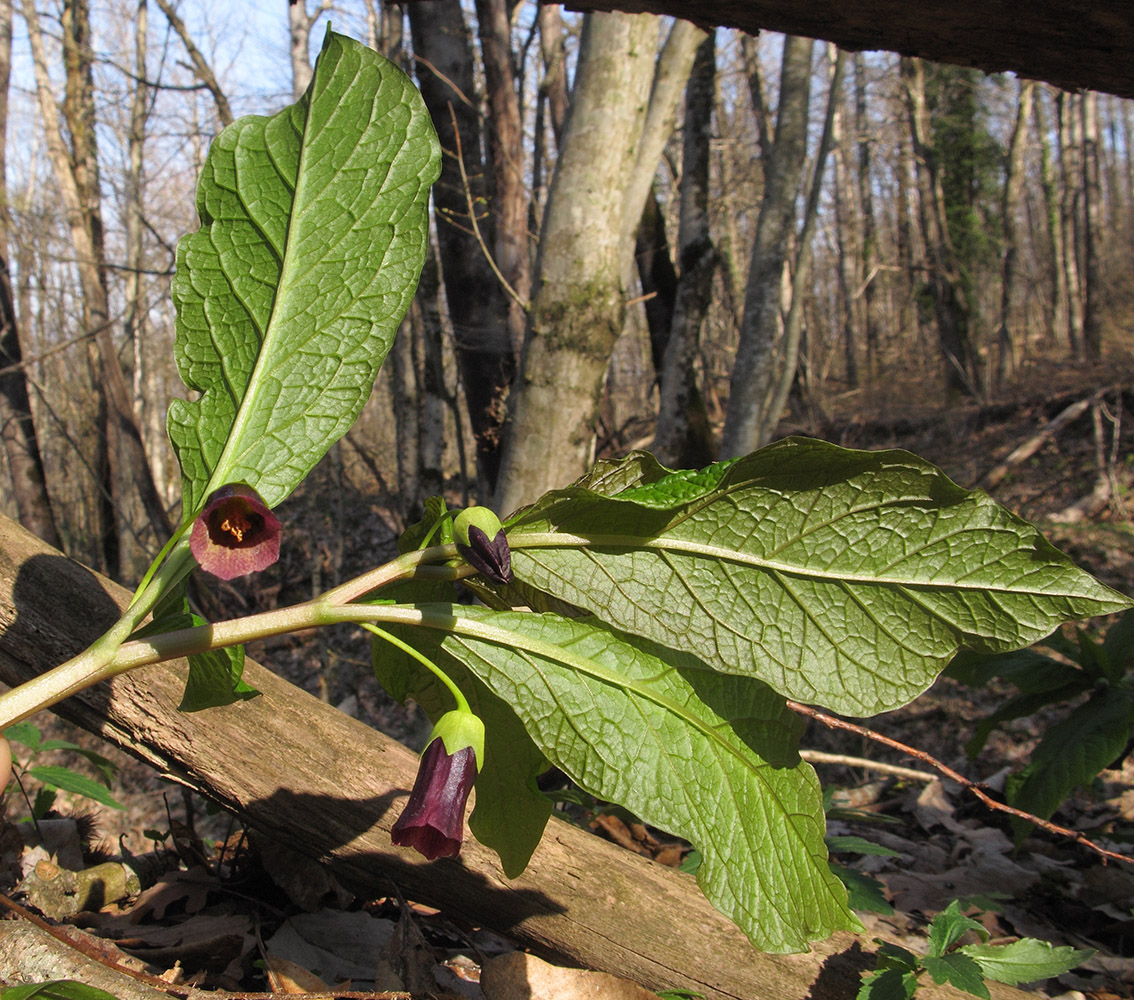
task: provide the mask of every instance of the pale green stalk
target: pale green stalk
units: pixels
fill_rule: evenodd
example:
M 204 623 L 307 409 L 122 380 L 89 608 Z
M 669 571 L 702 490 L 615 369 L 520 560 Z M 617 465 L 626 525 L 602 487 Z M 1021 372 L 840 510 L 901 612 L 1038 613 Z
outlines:
M 374 617 L 372 607 L 351 602 L 377 589 L 415 575 L 453 581 L 473 573 L 472 567 L 433 565 L 457 558 L 456 546 L 449 544 L 413 551 L 349 581 L 310 602 L 229 622 L 188 628 L 156 636 L 144 641 L 126 641 L 167 592 L 188 575 L 195 566 L 186 541 L 174 548 L 113 627 L 79 655 L 0 696 L 0 730 L 97 683 L 138 666 L 189 655 L 286 632 L 346 621 L 367 621 Z

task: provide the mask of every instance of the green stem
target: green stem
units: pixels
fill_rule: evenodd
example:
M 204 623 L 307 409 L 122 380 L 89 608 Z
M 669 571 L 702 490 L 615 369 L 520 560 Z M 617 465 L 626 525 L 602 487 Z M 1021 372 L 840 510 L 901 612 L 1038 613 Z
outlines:
M 394 646 L 413 658 L 430 671 L 443 683 L 453 696 L 458 710 L 472 714 L 472 710 L 463 694 L 449 676 L 430 659 L 419 651 L 385 630 L 370 622 L 364 622 L 362 627 Z
M 351 605 L 354 600 L 382 587 L 420 574 L 435 579 L 456 581 L 475 572 L 471 567 L 435 565 L 458 557 L 455 544 L 440 545 L 408 553 L 303 604 L 230 622 L 180 630 L 153 637 L 145 643 L 125 641 L 157 604 L 197 566 L 183 535 L 119 619 L 105 634 L 80 655 L 0 695 L 0 730 L 96 683 L 142 665 L 241 643 L 257 638 L 343 621 L 365 621 L 374 616 L 367 605 Z M 351 607 L 358 609 L 358 614 L 343 615 Z

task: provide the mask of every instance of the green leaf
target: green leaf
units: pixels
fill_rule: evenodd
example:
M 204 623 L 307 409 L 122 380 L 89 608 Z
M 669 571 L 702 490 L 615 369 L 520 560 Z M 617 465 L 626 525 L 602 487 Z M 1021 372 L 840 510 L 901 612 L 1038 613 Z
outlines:
M 879 946 L 877 953 L 876 964 L 879 969 L 896 969 L 916 972 L 920 967 L 921 957 L 901 946 L 878 939 L 874 939 Z
M 960 989 L 985 1000 L 989 1000 L 990 996 L 988 989 L 983 980 L 980 966 L 965 954 L 955 953 L 943 957 L 927 956 L 922 960 L 923 966 L 937 984 L 941 985 L 947 982 Z
M 1112 683 L 1117 683 L 1121 678 L 1134 664 L 1134 612 L 1126 612 L 1119 620 L 1107 630 L 1103 640 L 1103 647 L 1113 671 L 1110 679 Z
M 1046 732 L 1033 752 L 1028 765 L 1020 774 L 1011 776 L 1006 787 L 1007 798 L 1011 805 L 1045 819 L 1049 818 L 1075 787 L 1088 784 L 1125 751 L 1134 725 L 1134 691 L 1120 687 L 1113 687 L 1096 693 Z M 1031 825 L 1021 820 L 1013 820 L 1017 841 L 1023 840 Z
M 192 401 L 174 400 L 169 409 L 168 429 L 182 467 L 184 519 L 195 517 L 214 488 L 241 481 L 257 489 L 269 507 L 279 504 L 352 423 L 369 396 L 376 374 L 414 291 L 427 246 L 429 188 L 439 171 L 439 148 L 427 110 L 409 78 L 378 54 L 342 35 L 328 32 L 310 87 L 302 100 L 271 117 L 244 117 L 224 130 L 212 144 L 197 188 L 201 229 L 180 241 L 172 293 L 177 309 L 175 351 L 181 377 L 200 397 Z
M 5 1000 L 30 1000 L 34 997 L 38 1000 L 118 1000 L 113 994 L 77 981 L 67 980 L 56 980 L 41 983 L 4 987 L 0 992 L 0 996 Z
M 29 721 L 23 721 L 14 724 L 3 730 L 4 735 L 11 743 L 19 743 L 34 753 L 38 751 L 42 738 L 41 730 L 34 724 Z
M 126 808 L 110 795 L 104 786 L 93 780 L 66 767 L 54 765 L 41 765 L 28 770 L 24 773 L 46 785 L 75 794 L 84 796 L 109 807 L 121 810 Z
M 758 677 L 787 696 L 857 716 L 902 706 L 926 688 L 961 646 L 991 653 L 1025 646 L 1051 633 L 1063 621 L 1124 609 L 1131 603 L 1074 566 L 1032 527 L 980 493 L 964 491 L 933 466 L 905 452 L 855 452 L 817 441 L 788 439 L 741 459 L 692 474 L 677 474 L 606 497 L 578 487 L 552 493 L 506 522 L 514 572 L 522 582 L 586 610 L 619 628 L 675 648 L 692 648 L 716 670 Z
M 944 911 L 939 912 L 932 920 L 928 932 L 929 955 L 940 958 L 967 932 L 972 931 L 978 934 L 982 940 L 987 940 L 988 932 L 979 922 L 962 913 L 959 900 L 953 900 Z
M 522 873 L 540 840 L 551 813 L 551 801 L 537 788 L 536 779 L 550 764 L 529 737 L 515 712 L 462 666 L 447 671 L 485 725 L 485 759 L 475 782 L 475 806 L 468 823 L 476 839 L 498 853 L 506 876 L 512 879 Z M 414 698 L 433 722 L 453 706 L 453 698 L 437 677 L 420 663 L 377 635 L 372 643 L 372 662 L 377 680 L 398 701 Z M 418 636 L 418 631 L 403 631 L 401 638 L 410 643 Z
M 856 996 L 856 1000 L 910 1000 L 915 994 L 917 986 L 917 977 L 915 973 L 902 971 L 898 969 L 888 969 L 873 974 L 865 978 Z
M 829 850 L 834 853 L 853 853 L 863 855 L 894 857 L 900 856 L 898 852 L 875 843 L 856 835 L 827 835 L 826 840 Z
M 885 886 L 881 882 L 865 872 L 831 861 L 830 866 L 833 873 L 841 880 L 848 892 L 848 904 L 852 910 L 890 915 L 895 911 L 885 896 Z
M 781 698 L 759 681 L 716 674 L 694 657 L 613 632 L 594 621 L 457 606 L 389 610 L 404 622 L 420 621 L 427 628 L 402 631 L 401 636 L 447 671 L 462 663 L 519 715 L 533 740 L 548 759 L 592 795 L 621 804 L 644 821 L 690 840 L 704 855 L 697 878 L 707 897 L 749 935 L 759 949 L 778 952 L 806 949 L 808 941 L 860 926 L 846 906 L 846 891 L 827 866 L 820 792 L 813 770 L 796 753 L 802 723 Z
M 1093 950 L 1078 950 L 1068 946 L 1055 947 L 1047 942 L 1026 938 L 1007 945 L 993 945 L 985 944 L 965 946 L 959 950 L 978 964 L 986 977 L 1010 985 L 1034 982 L 1060 975 L 1076 967 L 1093 955 Z
M 189 672 L 182 700 L 178 707 L 179 711 L 192 712 L 214 707 L 221 707 L 255 697 L 260 693 L 242 680 L 244 661 L 244 646 L 234 646 L 192 654 L 188 657 Z M 197 624 L 204 624 L 203 620 L 197 619 Z

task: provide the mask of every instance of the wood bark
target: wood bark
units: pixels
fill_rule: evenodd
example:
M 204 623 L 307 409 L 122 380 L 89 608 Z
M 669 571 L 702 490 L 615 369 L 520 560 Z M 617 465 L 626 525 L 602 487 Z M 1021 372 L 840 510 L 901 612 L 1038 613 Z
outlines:
M 331 0 L 319 0 L 319 4 L 313 12 L 309 13 L 307 9 L 307 0 L 293 0 L 288 7 L 289 29 L 289 52 L 293 82 L 293 100 L 298 101 L 309 85 L 313 71 L 310 58 L 310 36 L 312 30 L 320 18 L 331 9 Z
M 1082 360 L 1086 355 L 1083 333 L 1083 290 L 1080 264 L 1083 229 L 1081 214 L 1082 177 L 1081 160 L 1081 122 L 1074 96 L 1060 91 L 1055 99 L 1060 151 L 1060 225 L 1062 232 L 1062 253 L 1060 263 L 1063 273 L 1063 284 L 1067 297 L 1067 337 L 1072 357 Z
M 834 141 L 836 116 L 841 102 L 842 84 L 846 61 L 846 53 L 829 44 L 830 75 L 828 100 L 823 130 L 816 152 L 792 277 L 791 300 L 784 326 L 784 340 L 780 370 L 771 385 L 770 397 L 762 412 L 760 428 L 760 442 L 766 442 L 772 439 L 797 374 L 805 300 L 810 291 L 814 233 L 819 211 L 825 165 Z
M 1021 81 L 1017 106 L 1017 113 L 1006 161 L 1005 178 L 1001 204 L 1003 250 L 1002 254 L 1000 318 L 996 334 L 997 350 L 996 380 L 998 385 L 1003 383 L 1014 367 L 1015 348 L 1011 330 L 1011 314 L 1014 304 L 1019 238 L 1017 216 L 1024 178 L 1023 161 L 1035 85 L 1029 81 Z
M 1102 355 L 1102 273 L 1103 215 L 1100 158 L 1100 131 L 1097 93 L 1085 92 L 1078 95 L 1082 126 L 1083 254 L 1083 349 L 1086 360 L 1097 361 Z
M 795 205 L 806 155 L 813 41 L 789 35 L 784 41 L 779 100 L 771 154 L 764 167 L 765 189 L 757 220 L 757 228 L 745 295 L 744 311 L 720 451 L 722 459 L 749 453 L 765 442 L 760 439 L 762 410 L 773 379 L 773 348 L 781 327 L 782 283 L 796 215 Z
M 1069 89 L 1091 88 L 1134 99 L 1134 20 L 1130 16 L 1129 0 L 1095 0 L 1072 8 L 1063 0 L 1035 0 L 1027 5 L 1025 18 L 1018 3 L 988 3 L 983 0 L 873 0 L 869 3 L 850 4 L 836 0 L 567 0 L 565 7 L 575 10 L 617 10 L 633 13 L 649 12 L 686 18 L 699 24 L 735 27 L 756 36 L 763 29 L 830 41 L 849 51 L 892 50 L 902 55 L 979 68 L 990 73 L 1009 71 Z
M 156 486 L 131 399 L 112 336 L 100 200 L 91 57 L 89 14 L 85 0 L 67 0 L 64 6 L 64 58 L 67 74 L 64 113 L 72 149 L 66 148 L 51 87 L 41 30 L 32 0 L 25 0 L 24 11 L 34 60 L 38 99 L 50 159 L 66 213 L 83 293 L 84 324 L 97 350 L 99 386 L 109 410 L 109 451 L 112 463 L 118 458 L 116 444 L 121 446 L 124 469 L 111 479 L 112 496 L 120 496 L 126 477 L 132 478 L 140 500 L 160 544 L 172 533 L 172 526 Z
M 8 230 L 9 226 L 8 197 L 6 185 L 8 100 L 10 79 L 13 17 L 12 0 L 1 0 L 0 5 L 0 432 L 19 518 L 22 524 L 49 544 L 59 548 L 60 541 L 47 488 L 44 468 L 31 408 L 19 329 L 13 297 L 8 263 L 9 245 Z
M 854 108 L 854 144 L 857 154 L 858 217 L 861 225 L 861 242 L 859 246 L 862 303 L 862 317 L 868 379 L 873 379 L 878 364 L 879 334 L 879 323 L 876 304 L 878 241 L 873 197 L 872 160 L 873 135 L 867 113 L 867 94 L 865 61 L 859 52 L 852 57 L 855 73 Z
M 623 212 L 645 122 L 656 60 L 658 21 L 648 15 L 596 14 L 585 18 L 571 106 L 541 231 L 525 348 L 502 459 L 495 504 L 503 513 L 533 500 L 549 488 L 565 485 L 586 471 L 592 461 L 599 396 L 611 349 L 624 324 L 625 298 L 622 274 L 629 251 L 624 244 Z M 638 205 L 635 227 L 643 206 Z
M 249 661 L 244 676 L 262 695 L 236 705 L 188 714 L 176 712 L 188 667 L 182 661 L 139 669 L 85 691 L 55 707 L 58 714 L 104 737 L 175 781 L 202 791 L 271 839 L 326 864 L 343 885 L 360 894 L 389 894 L 392 881 L 407 898 L 433 905 L 507 935 L 549 958 L 620 974 L 654 989 L 693 988 L 712 1000 L 833 1000 L 855 994 L 862 970 L 873 967 L 872 945 L 845 932 L 815 945 L 809 955 L 777 956 L 755 952 L 741 932 L 705 900 L 691 877 L 649 861 L 554 818 L 526 871 L 515 880 L 506 879 L 493 852 L 467 841 L 460 859 L 428 863 L 412 851 L 392 846 L 388 833 L 414 780 L 418 760 L 412 752 Z M 0 519 L 0 681 L 17 684 L 81 650 L 113 622 L 130 593 L 60 555 L 9 519 Z M 957 1000 L 966 994 L 925 983 L 918 990 L 929 1000 Z M 1027 995 L 990 982 L 995 1000 L 1013 1000 Z
M 470 205 L 479 212 L 488 199 L 487 163 L 476 96 L 472 39 L 458 0 L 408 4 L 418 83 L 444 150 L 441 175 L 433 190 L 441 270 L 470 423 L 476 445 L 477 495 L 485 503 L 495 489 L 500 459 L 500 445 L 508 392 L 514 378 L 516 359 L 507 321 L 509 301 L 485 254 L 495 241 L 493 216 L 478 216 L 479 239 L 470 219 Z
M 222 127 L 231 124 L 234 119 L 228 100 L 211 67 L 196 44 L 183 20 L 179 17 L 170 0 L 155 0 L 185 48 L 191 62 L 193 74 L 209 91 L 213 98 L 217 111 L 218 118 Z
M 485 79 L 487 122 L 486 132 L 488 160 L 491 170 L 491 187 L 487 205 L 493 217 L 491 251 L 504 279 L 514 292 L 508 298 L 507 324 L 509 337 L 516 352 L 521 350 L 526 323 L 525 306 L 531 296 L 531 253 L 528 234 L 528 200 L 524 168 L 523 126 L 511 45 L 511 25 L 506 0 L 477 0 L 476 6 L 481 55 Z
M 1063 265 L 1064 250 L 1059 198 L 1053 161 L 1054 157 L 1048 129 L 1048 121 L 1045 110 L 1047 90 L 1041 86 L 1033 107 L 1034 123 L 1040 158 L 1040 180 L 1044 206 L 1044 218 L 1050 249 L 1047 264 L 1051 293 L 1048 302 L 1046 335 L 1052 339 L 1068 329 L 1066 275 Z
M 719 264 L 719 256 L 710 238 L 709 215 L 710 146 L 716 73 L 714 35 L 708 35 L 699 45 L 687 89 L 685 106 L 678 242 L 680 273 L 675 292 L 662 364 L 657 427 L 651 449 L 661 463 L 670 467 L 701 468 L 715 458 L 711 431 L 704 401 L 697 384 L 694 362 L 711 295 L 713 276 Z
M 925 68 L 920 60 L 902 59 L 902 79 L 907 100 L 922 232 L 924 237 L 928 274 L 924 287 L 932 304 L 943 362 L 946 391 L 949 395 L 980 395 L 981 381 L 978 360 L 971 341 L 971 315 L 963 287 L 956 251 L 951 237 L 941 169 L 934 143 L 925 87 Z

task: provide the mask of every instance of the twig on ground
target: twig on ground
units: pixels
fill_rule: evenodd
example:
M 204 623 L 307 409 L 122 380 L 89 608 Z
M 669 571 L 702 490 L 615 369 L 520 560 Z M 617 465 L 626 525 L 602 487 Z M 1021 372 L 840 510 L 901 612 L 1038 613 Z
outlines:
M 877 772 L 911 780 L 929 783 L 939 779 L 936 775 L 905 767 L 848 755 L 827 753 L 822 751 L 804 749 L 800 751 L 800 756 L 806 761 L 813 764 L 818 763 L 849 766 Z
M 938 760 L 931 755 L 871 729 L 839 718 L 803 704 L 788 700 L 786 705 L 797 713 L 816 720 L 829 728 L 847 731 L 900 751 L 905 754 L 921 761 L 968 790 L 990 808 L 1026 821 L 1050 833 L 1073 840 L 1104 858 L 1134 864 L 1134 857 L 1118 853 L 1102 847 L 1077 831 L 1059 825 L 1001 802 L 992 797 L 982 785 L 967 778 Z

